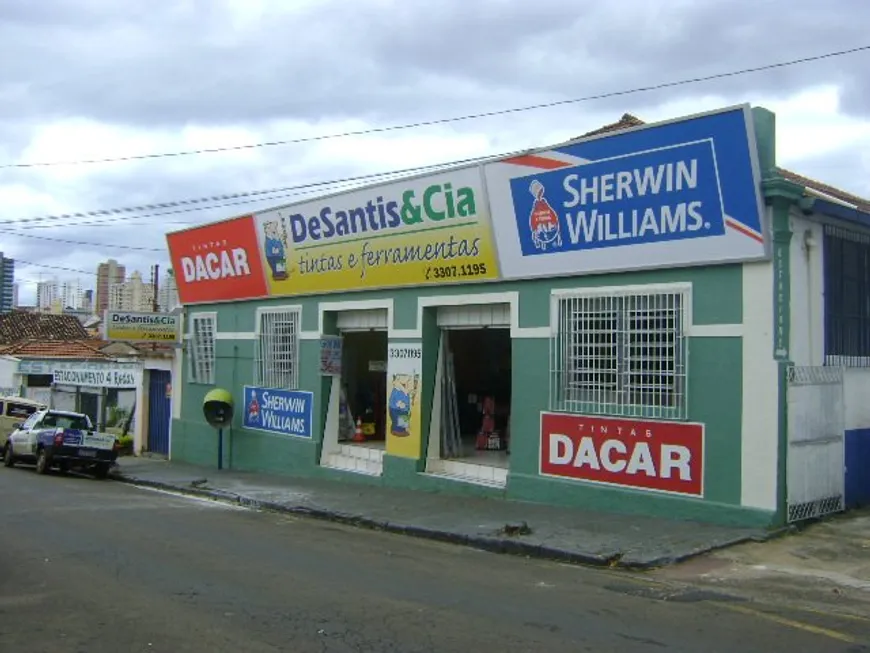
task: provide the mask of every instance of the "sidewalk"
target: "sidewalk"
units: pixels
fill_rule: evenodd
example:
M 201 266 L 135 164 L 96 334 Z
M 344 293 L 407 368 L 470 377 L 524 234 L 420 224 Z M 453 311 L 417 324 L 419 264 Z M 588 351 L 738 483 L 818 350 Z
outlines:
M 120 481 L 186 493 L 258 508 L 305 515 L 360 526 L 460 544 L 492 551 L 589 564 L 636 569 L 647 569 L 675 563 L 703 553 L 747 541 L 759 541 L 766 537 L 765 531 L 629 515 L 612 514 L 493 499 L 465 497 L 400 489 L 371 487 L 318 479 L 301 479 L 203 468 L 151 458 L 121 458 L 112 476 Z
M 870 632 L 870 508 L 863 508 L 813 523 L 764 544 L 747 543 L 653 572 L 652 577 L 666 581 L 676 581 L 738 596 L 760 598 L 766 602 L 800 607 L 813 612 L 846 614 L 867 624 L 866 632 Z

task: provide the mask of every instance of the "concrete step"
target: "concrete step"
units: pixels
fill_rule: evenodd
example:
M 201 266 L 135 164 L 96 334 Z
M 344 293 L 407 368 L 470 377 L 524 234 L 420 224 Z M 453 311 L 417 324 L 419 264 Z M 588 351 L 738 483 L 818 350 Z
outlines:
M 427 461 L 426 473 L 430 475 L 465 482 L 473 483 L 490 487 L 505 487 L 507 483 L 508 469 L 489 465 L 485 465 L 457 460 L 431 459 Z

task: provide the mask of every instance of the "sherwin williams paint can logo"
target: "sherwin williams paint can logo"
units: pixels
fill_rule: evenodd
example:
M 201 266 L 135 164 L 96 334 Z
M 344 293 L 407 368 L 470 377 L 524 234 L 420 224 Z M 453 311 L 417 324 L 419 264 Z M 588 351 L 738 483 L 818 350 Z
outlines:
M 322 199 L 263 212 L 257 215 L 257 226 L 271 294 L 282 295 L 334 292 L 358 289 L 477 281 L 498 278 L 498 272 L 489 214 L 486 208 L 480 168 L 473 167 L 351 191 Z
M 529 219 L 529 231 L 534 248 L 544 252 L 549 250 L 562 247 L 561 227 L 558 214 L 544 197 L 545 187 L 541 182 L 536 179 L 530 183 L 529 191 L 534 199 Z

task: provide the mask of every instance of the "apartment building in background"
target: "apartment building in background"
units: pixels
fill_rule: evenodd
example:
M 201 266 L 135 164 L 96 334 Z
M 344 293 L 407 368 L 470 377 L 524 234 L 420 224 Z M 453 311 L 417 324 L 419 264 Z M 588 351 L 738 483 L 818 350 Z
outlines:
M 59 285 L 57 279 L 51 279 L 37 282 L 36 297 L 36 305 L 38 310 L 43 311 L 50 311 L 53 305 L 59 302 L 60 298 Z
M 104 310 L 110 308 L 110 289 L 115 284 L 124 284 L 126 279 L 126 268 L 113 259 L 110 259 L 99 264 L 97 268 L 97 278 L 95 298 L 93 307 L 96 314 L 101 315 Z
M 60 298 L 63 309 L 81 310 L 83 301 L 83 290 L 79 279 L 65 281 L 61 284 L 60 291 Z
M 0 251 L 0 314 L 10 313 L 14 305 L 14 260 L 5 256 Z
M 120 283 L 114 283 L 109 286 L 107 309 L 114 310 L 150 312 L 154 310 L 154 289 L 152 284 L 144 282 L 140 273 L 136 271 L 131 274 L 129 279 Z
M 158 290 L 158 310 L 162 312 L 170 312 L 180 306 L 177 284 L 174 272 L 170 267 L 167 272 Z

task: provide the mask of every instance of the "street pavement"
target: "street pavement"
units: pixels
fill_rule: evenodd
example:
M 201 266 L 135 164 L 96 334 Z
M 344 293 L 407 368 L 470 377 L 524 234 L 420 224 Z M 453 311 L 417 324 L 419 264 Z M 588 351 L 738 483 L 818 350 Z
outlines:
M 635 573 L 485 553 L 475 549 L 202 500 L 116 482 L 55 475 L 40 478 L 27 468 L 0 469 L 0 650 L 5 653 L 213 653 L 332 652 L 458 653 L 488 650 L 500 652 L 691 653 L 796 651 L 813 653 L 869 651 L 867 623 L 759 603 Z

